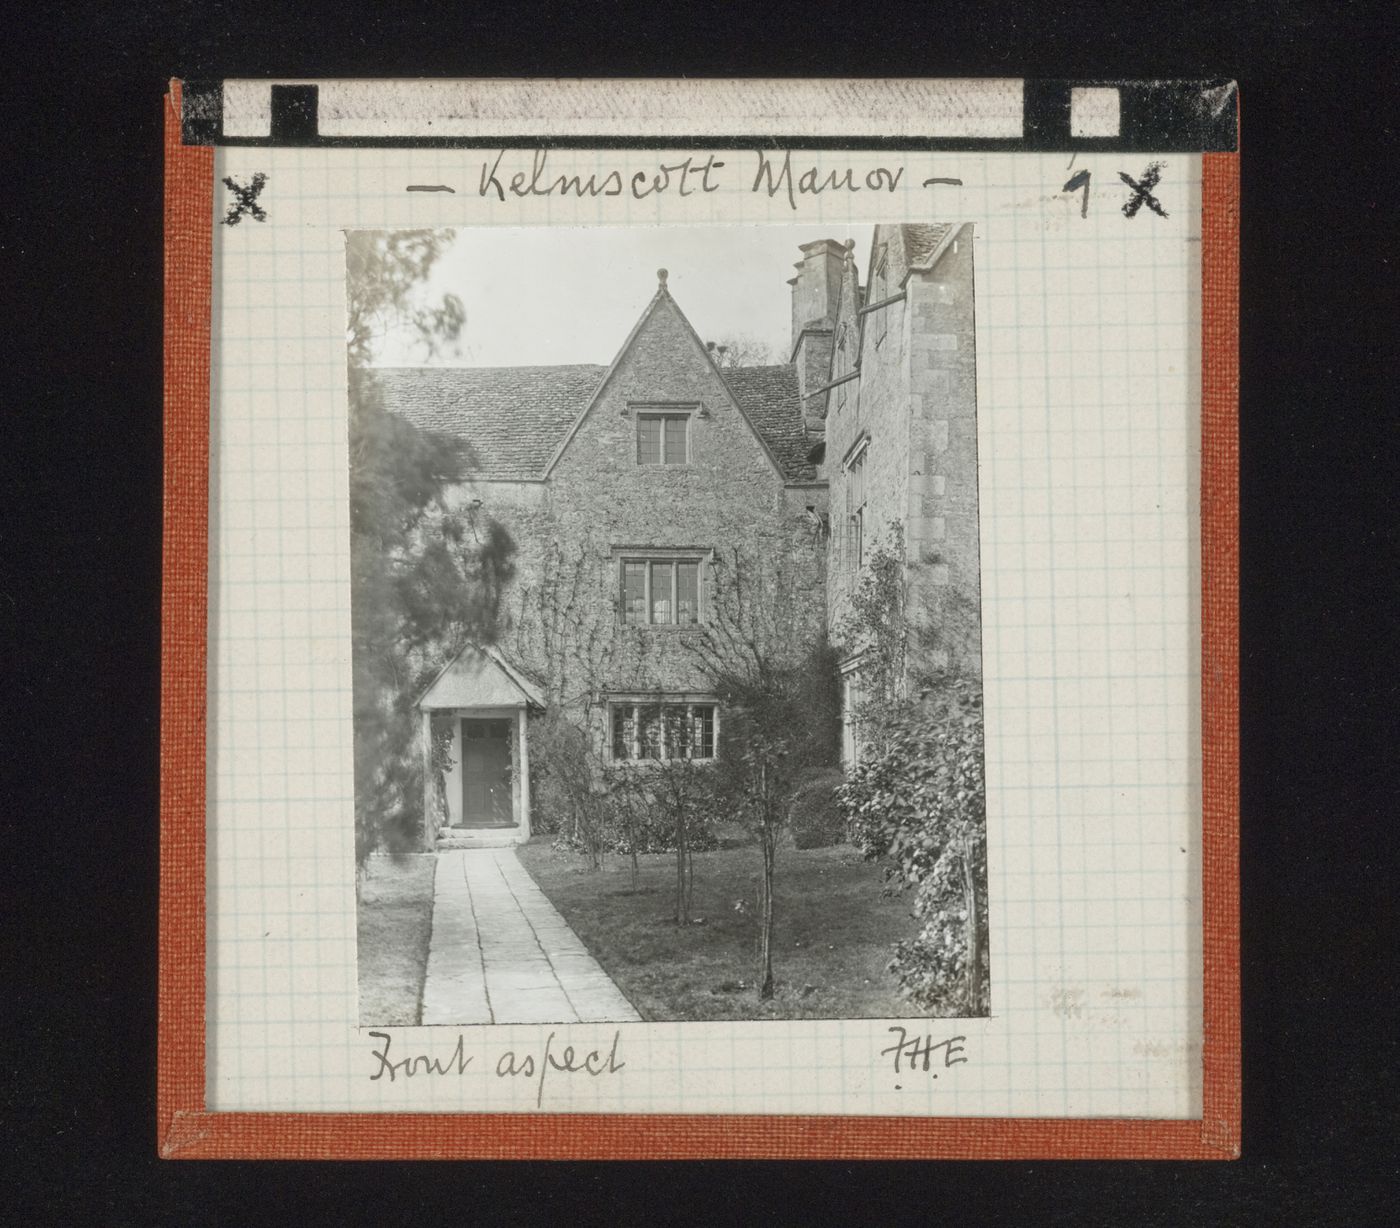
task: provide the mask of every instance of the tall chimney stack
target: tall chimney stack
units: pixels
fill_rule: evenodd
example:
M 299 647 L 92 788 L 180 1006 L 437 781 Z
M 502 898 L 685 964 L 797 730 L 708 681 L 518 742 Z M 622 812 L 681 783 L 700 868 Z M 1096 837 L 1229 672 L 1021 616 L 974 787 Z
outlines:
M 802 259 L 794 264 L 798 275 L 788 281 L 792 291 L 792 351 L 796 350 L 804 329 L 831 330 L 835 325 L 847 248 L 836 240 L 826 239 L 801 245 Z

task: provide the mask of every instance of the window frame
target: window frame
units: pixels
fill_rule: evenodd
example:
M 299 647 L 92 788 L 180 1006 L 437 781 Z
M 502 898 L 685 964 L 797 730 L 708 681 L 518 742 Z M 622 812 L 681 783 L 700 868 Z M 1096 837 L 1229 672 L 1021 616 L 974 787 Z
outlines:
M 854 539 L 855 570 L 859 570 L 864 564 L 865 513 L 868 500 L 865 469 L 871 438 L 867 435 L 860 440 L 847 457 L 843 464 L 845 496 L 848 527 Z M 854 499 L 856 482 L 860 483 L 859 502 Z
M 651 468 L 662 469 L 689 466 L 692 462 L 692 421 L 696 415 L 698 406 L 688 404 L 680 405 L 648 403 L 630 405 L 634 419 L 634 464 L 639 468 Z M 660 460 L 653 462 L 642 460 L 642 424 L 644 420 L 656 420 L 661 423 L 660 438 Z M 667 460 L 667 436 L 666 423 L 669 419 L 683 421 L 683 458 L 677 461 Z
M 696 693 L 659 693 L 655 694 L 621 694 L 608 696 L 606 704 L 606 741 L 608 762 L 638 767 L 686 761 L 702 764 L 714 763 L 719 759 L 721 706 L 715 696 Z M 709 709 L 708 755 L 668 755 L 670 726 L 667 717 L 668 710 L 685 709 L 684 722 L 693 729 L 700 709 Z M 657 755 L 642 753 L 646 743 L 642 711 L 656 711 L 659 735 Z M 618 744 L 617 723 L 620 715 L 631 710 L 632 729 L 628 744 L 630 753 L 620 756 L 616 753 Z M 706 738 L 702 734 L 699 744 L 703 750 Z
M 882 247 L 879 256 L 870 291 L 869 303 L 873 304 L 881 302 L 889 295 L 888 278 L 887 248 Z M 873 343 L 877 350 L 881 347 L 888 333 L 888 324 L 886 310 L 871 313 L 876 316 Z
M 833 378 L 840 379 L 849 373 L 851 369 L 848 351 L 850 327 L 848 323 L 842 322 L 837 332 L 836 356 Z M 844 410 L 847 399 L 847 383 L 843 382 L 836 387 L 836 412 Z
M 865 699 L 863 674 L 866 654 L 863 653 L 839 666 L 841 684 L 842 766 L 848 771 L 860 762 L 863 747 L 856 709 L 864 705 Z
M 623 547 L 614 549 L 613 555 L 616 571 L 618 621 L 621 626 L 650 629 L 683 629 L 698 626 L 705 622 L 708 614 L 706 595 L 706 569 L 713 556 L 713 550 L 696 548 Z M 643 566 L 643 621 L 632 621 L 628 615 L 627 569 L 629 564 Z M 663 621 L 654 619 L 653 579 L 657 565 L 667 565 L 670 569 L 669 618 Z M 679 620 L 681 580 L 680 569 L 681 564 L 693 564 L 695 568 L 694 620 L 684 622 Z

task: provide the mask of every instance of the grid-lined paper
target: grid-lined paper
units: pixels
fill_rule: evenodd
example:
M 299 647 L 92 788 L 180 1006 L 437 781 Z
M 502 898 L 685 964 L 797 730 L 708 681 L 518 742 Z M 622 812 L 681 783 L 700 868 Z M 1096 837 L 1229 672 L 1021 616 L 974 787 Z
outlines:
M 969 1061 L 935 1082 L 892 1076 L 884 1021 L 622 1025 L 627 1071 L 614 1079 L 552 1082 L 548 1110 L 1188 1117 L 1200 1113 L 1199 318 L 1199 156 L 1165 157 L 1158 193 L 1169 213 L 1123 217 L 1120 171 L 1140 175 L 1148 155 L 1068 155 L 868 154 L 803 156 L 829 166 L 910 165 L 898 193 L 825 194 L 799 203 L 749 192 L 752 173 L 736 173 L 719 192 L 685 198 L 498 201 L 475 193 L 482 155 L 470 151 L 225 149 L 216 156 L 216 177 L 266 174 L 265 221 L 215 227 L 209 761 L 209 1106 L 213 1109 L 534 1109 L 535 1085 L 491 1077 L 486 1062 L 508 1047 L 539 1052 L 546 1028 L 464 1029 L 478 1073 L 459 1079 L 372 1082 L 371 1044 L 356 1019 L 343 229 L 453 225 L 794 225 L 943 220 L 974 223 L 989 878 L 993 1019 L 928 1025 L 935 1038 L 963 1033 Z M 558 174 L 653 167 L 667 154 L 551 152 Z M 449 1052 L 457 1029 L 392 1029 L 404 1052 Z M 1093 171 L 1088 217 L 1062 185 L 1079 168 Z M 610 1041 L 613 1027 L 573 1027 L 575 1043 Z M 457 194 L 405 193 L 407 183 L 454 183 Z M 961 188 L 920 186 L 933 175 L 963 180 Z M 724 154 L 736 169 L 753 166 L 753 153 Z

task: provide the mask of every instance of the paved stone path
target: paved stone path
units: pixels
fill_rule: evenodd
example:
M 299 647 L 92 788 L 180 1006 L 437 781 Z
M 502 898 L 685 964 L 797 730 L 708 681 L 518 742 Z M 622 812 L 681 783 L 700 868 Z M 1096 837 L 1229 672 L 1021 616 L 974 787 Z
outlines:
M 536 885 L 511 848 L 439 851 L 435 871 L 432 929 L 423 995 L 422 1024 L 534 1023 L 639 1021 L 639 1015 Z

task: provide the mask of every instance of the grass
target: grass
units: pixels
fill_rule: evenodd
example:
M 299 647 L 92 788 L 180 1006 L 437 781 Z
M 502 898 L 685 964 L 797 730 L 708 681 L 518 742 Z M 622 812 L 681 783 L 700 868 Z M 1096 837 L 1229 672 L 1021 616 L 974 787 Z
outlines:
M 417 1025 L 420 1020 L 422 991 L 431 932 L 435 857 L 432 853 L 410 855 L 397 861 L 387 857 L 371 857 L 362 885 L 358 910 L 358 965 L 360 1024 Z
M 808 850 L 779 848 L 776 877 L 774 953 L 775 997 L 766 1002 L 758 1000 L 758 925 L 755 903 L 762 862 L 756 847 L 729 849 L 695 855 L 692 917 L 704 921 L 679 928 L 674 922 L 674 859 L 669 853 L 642 856 L 638 891 L 632 892 L 629 859 L 610 855 L 602 871 L 590 871 L 584 858 L 541 841 L 516 850 L 536 882 L 644 1018 L 657 1021 L 749 1019 L 903 1017 L 921 1013 L 903 997 L 886 967 L 896 942 L 916 932 L 908 898 L 882 896 L 879 870 L 848 846 Z

